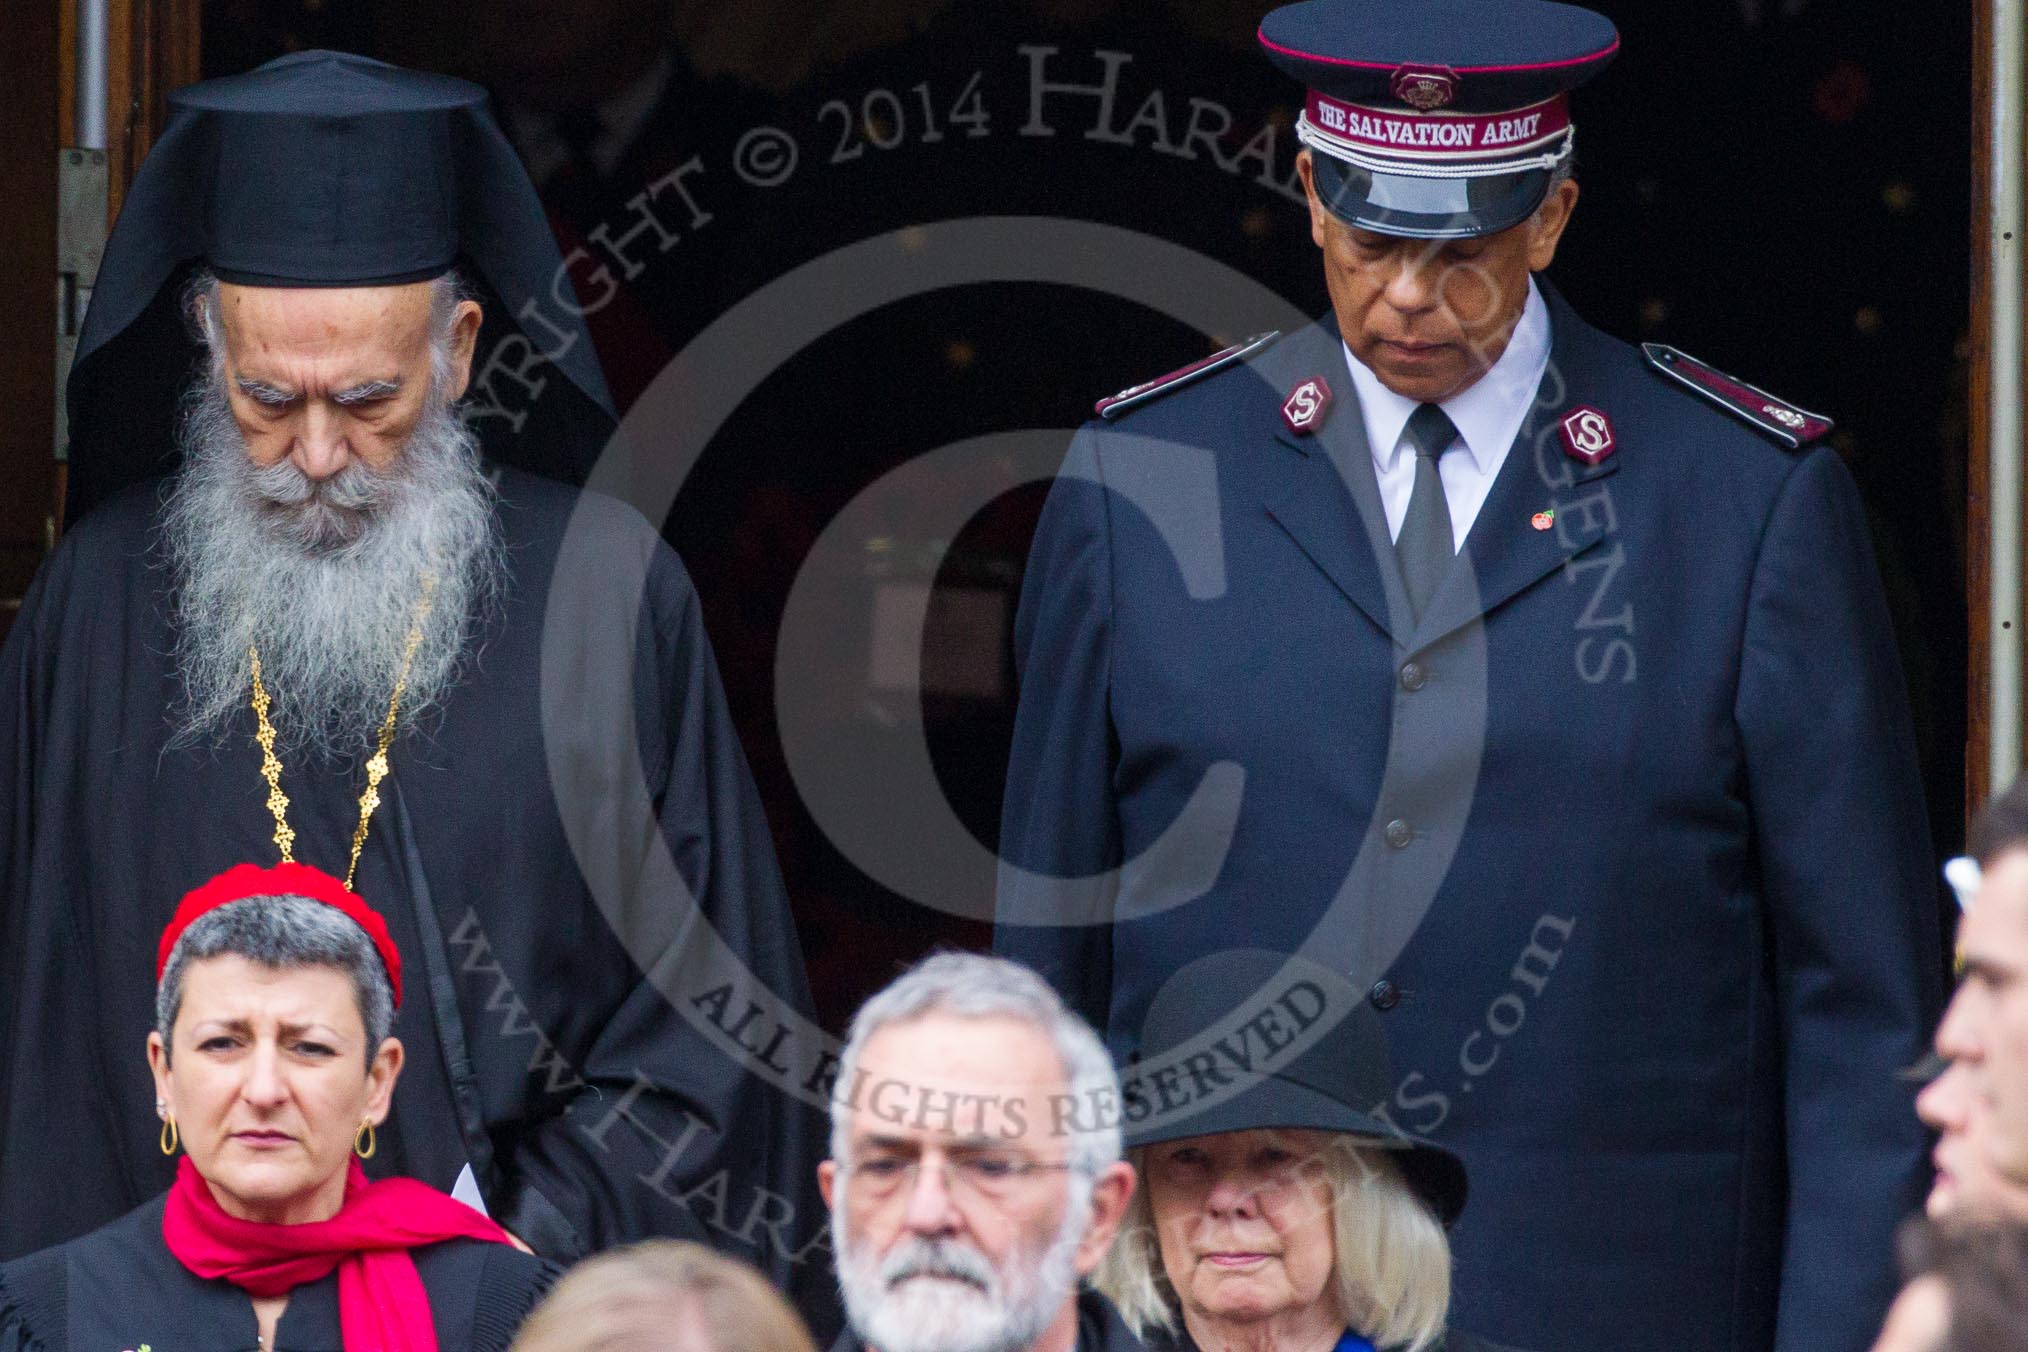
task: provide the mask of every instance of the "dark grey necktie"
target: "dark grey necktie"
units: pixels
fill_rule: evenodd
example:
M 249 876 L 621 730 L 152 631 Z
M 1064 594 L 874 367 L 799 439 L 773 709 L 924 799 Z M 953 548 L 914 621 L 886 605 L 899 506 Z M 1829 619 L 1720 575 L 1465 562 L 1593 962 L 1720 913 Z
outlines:
M 1449 568 L 1455 553 L 1452 523 L 1438 467 L 1439 457 L 1457 441 L 1457 430 L 1438 404 L 1421 404 L 1409 418 L 1405 431 L 1416 453 L 1413 488 L 1395 545 L 1400 570 L 1415 619 L 1420 619 Z

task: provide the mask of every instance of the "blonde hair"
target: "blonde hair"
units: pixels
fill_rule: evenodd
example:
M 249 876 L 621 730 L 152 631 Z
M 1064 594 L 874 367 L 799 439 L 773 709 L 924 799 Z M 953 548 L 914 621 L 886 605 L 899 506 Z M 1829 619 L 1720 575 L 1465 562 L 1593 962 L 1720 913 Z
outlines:
M 816 1352 L 814 1343 L 795 1312 L 755 1269 L 688 1241 L 657 1240 L 613 1250 L 584 1261 L 569 1271 L 529 1317 L 511 1347 L 514 1352 L 704 1352 Z
M 1317 1159 L 1332 1197 L 1333 1281 L 1330 1292 L 1347 1324 L 1379 1346 L 1424 1352 L 1442 1338 L 1450 1298 L 1451 1258 L 1447 1236 L 1434 1213 L 1410 1187 L 1389 1151 L 1345 1136 L 1334 1136 Z M 1145 1181 L 1135 1192 L 1119 1234 L 1094 1273 L 1093 1283 L 1110 1298 L 1137 1337 L 1155 1331 L 1174 1335 L 1181 1315 L 1178 1298 L 1165 1273 L 1143 1168 L 1146 1150 L 1137 1146 L 1128 1156 Z

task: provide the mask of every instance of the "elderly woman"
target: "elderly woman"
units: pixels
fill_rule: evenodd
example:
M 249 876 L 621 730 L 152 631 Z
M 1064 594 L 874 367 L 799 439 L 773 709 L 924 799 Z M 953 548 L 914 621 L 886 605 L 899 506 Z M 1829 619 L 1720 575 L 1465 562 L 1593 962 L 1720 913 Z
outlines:
M 1154 1348 L 1205 1352 L 1430 1352 L 1487 1352 L 1492 1344 L 1445 1328 L 1452 1264 L 1445 1228 L 1462 1210 L 1467 1184 L 1461 1161 L 1438 1145 L 1403 1135 L 1364 1109 L 1389 1098 L 1393 1084 L 1377 1015 L 1361 1000 L 1310 1046 L 1272 1066 L 1261 1052 L 1290 1042 L 1286 1012 L 1261 1036 L 1263 1017 L 1275 1013 L 1274 996 L 1293 986 L 1280 955 L 1237 951 L 1203 959 L 1172 978 L 1149 1009 L 1142 1046 L 1166 1050 L 1144 1061 L 1125 1089 L 1129 1120 L 1142 1120 L 1130 1157 L 1143 1178 L 1121 1235 L 1095 1277 L 1130 1326 Z M 1242 1079 L 1232 1064 L 1191 1062 L 1192 1040 L 1257 1005 L 1264 1014 L 1225 1042 L 1269 1073 Z M 1320 994 L 1328 977 L 1305 983 Z M 1188 1110 L 1178 1098 L 1189 1087 Z
M 158 959 L 157 1026 L 146 1042 L 158 1094 L 159 1146 L 165 1154 L 184 1152 L 169 1192 L 83 1238 L 0 1266 L 0 1352 L 77 1349 L 343 1349 L 391 1352 L 505 1348 L 554 1273 L 482 1214 L 412 1179 L 369 1182 L 353 1156 L 371 1157 L 402 1065 L 403 1046 L 388 1034 L 401 994 L 400 959 L 381 917 L 335 879 L 306 866 L 286 863 L 269 870 L 241 864 L 185 897 L 162 938 Z

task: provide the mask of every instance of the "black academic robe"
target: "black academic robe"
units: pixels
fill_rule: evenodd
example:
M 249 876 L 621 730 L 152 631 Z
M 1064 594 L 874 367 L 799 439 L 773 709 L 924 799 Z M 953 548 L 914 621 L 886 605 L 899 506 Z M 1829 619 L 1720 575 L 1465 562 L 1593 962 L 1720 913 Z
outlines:
M 829 1262 L 790 1264 L 824 1224 L 813 1194 L 815 1112 L 777 1087 L 811 1040 L 791 1014 L 808 1006 L 802 961 L 769 841 L 683 566 L 639 515 L 611 500 L 508 470 L 498 478 L 511 584 L 442 712 L 397 740 L 356 886 L 387 918 L 404 958 L 406 997 L 394 1028 L 409 1054 L 369 1175 L 406 1174 L 448 1191 L 469 1163 L 492 1215 L 543 1255 L 560 1260 L 644 1235 L 687 1235 L 756 1261 L 780 1283 Z M 145 1060 L 158 936 L 183 892 L 236 862 L 276 860 L 250 711 L 218 748 L 165 750 L 167 713 L 179 698 L 158 521 L 160 484 L 131 489 L 82 520 L 42 568 L 0 662 L 0 1259 L 42 1248 L 104 1224 L 170 1185 Z M 359 767 L 320 767 L 297 756 L 283 761 L 297 859 L 342 874 L 363 778 Z
M 250 1297 L 234 1285 L 193 1275 L 171 1254 L 162 1238 L 164 1198 L 157 1198 L 90 1234 L 0 1266 L 0 1352 L 61 1352 L 151 1348 L 158 1352 L 254 1352 L 258 1330 Z M 555 1266 L 502 1244 L 460 1239 L 418 1247 L 410 1252 L 427 1295 L 440 1349 L 485 1352 L 503 1350 L 557 1275 Z M 275 1330 L 274 1352 L 342 1352 L 336 1271 L 294 1290 Z

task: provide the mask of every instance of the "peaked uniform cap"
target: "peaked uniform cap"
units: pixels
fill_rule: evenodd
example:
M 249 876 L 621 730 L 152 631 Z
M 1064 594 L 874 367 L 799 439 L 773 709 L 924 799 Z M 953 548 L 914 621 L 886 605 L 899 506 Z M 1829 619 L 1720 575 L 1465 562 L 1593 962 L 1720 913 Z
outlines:
M 1609 18 L 1583 7 L 1546 0 L 1306 0 L 1272 10 L 1259 25 L 1259 40 L 1269 59 L 1290 76 L 1352 102 L 1379 103 L 1393 98 L 1393 75 L 1404 66 L 1449 69 L 1457 78 L 1455 98 L 1444 106 L 1457 112 L 1490 113 L 1514 109 L 1578 86 L 1601 71 L 1618 51 L 1621 39 Z
M 1620 47 L 1612 22 L 1591 10 L 1547 0 L 1307 0 L 1269 12 L 1257 36 L 1268 59 L 1311 91 L 1297 134 L 1312 154 L 1320 199 L 1346 223 L 1378 233 L 1417 238 L 1460 238 L 1495 233 L 1525 220 L 1540 205 L 1557 166 L 1568 160 L 1574 141 L 1566 95 L 1608 65 Z

